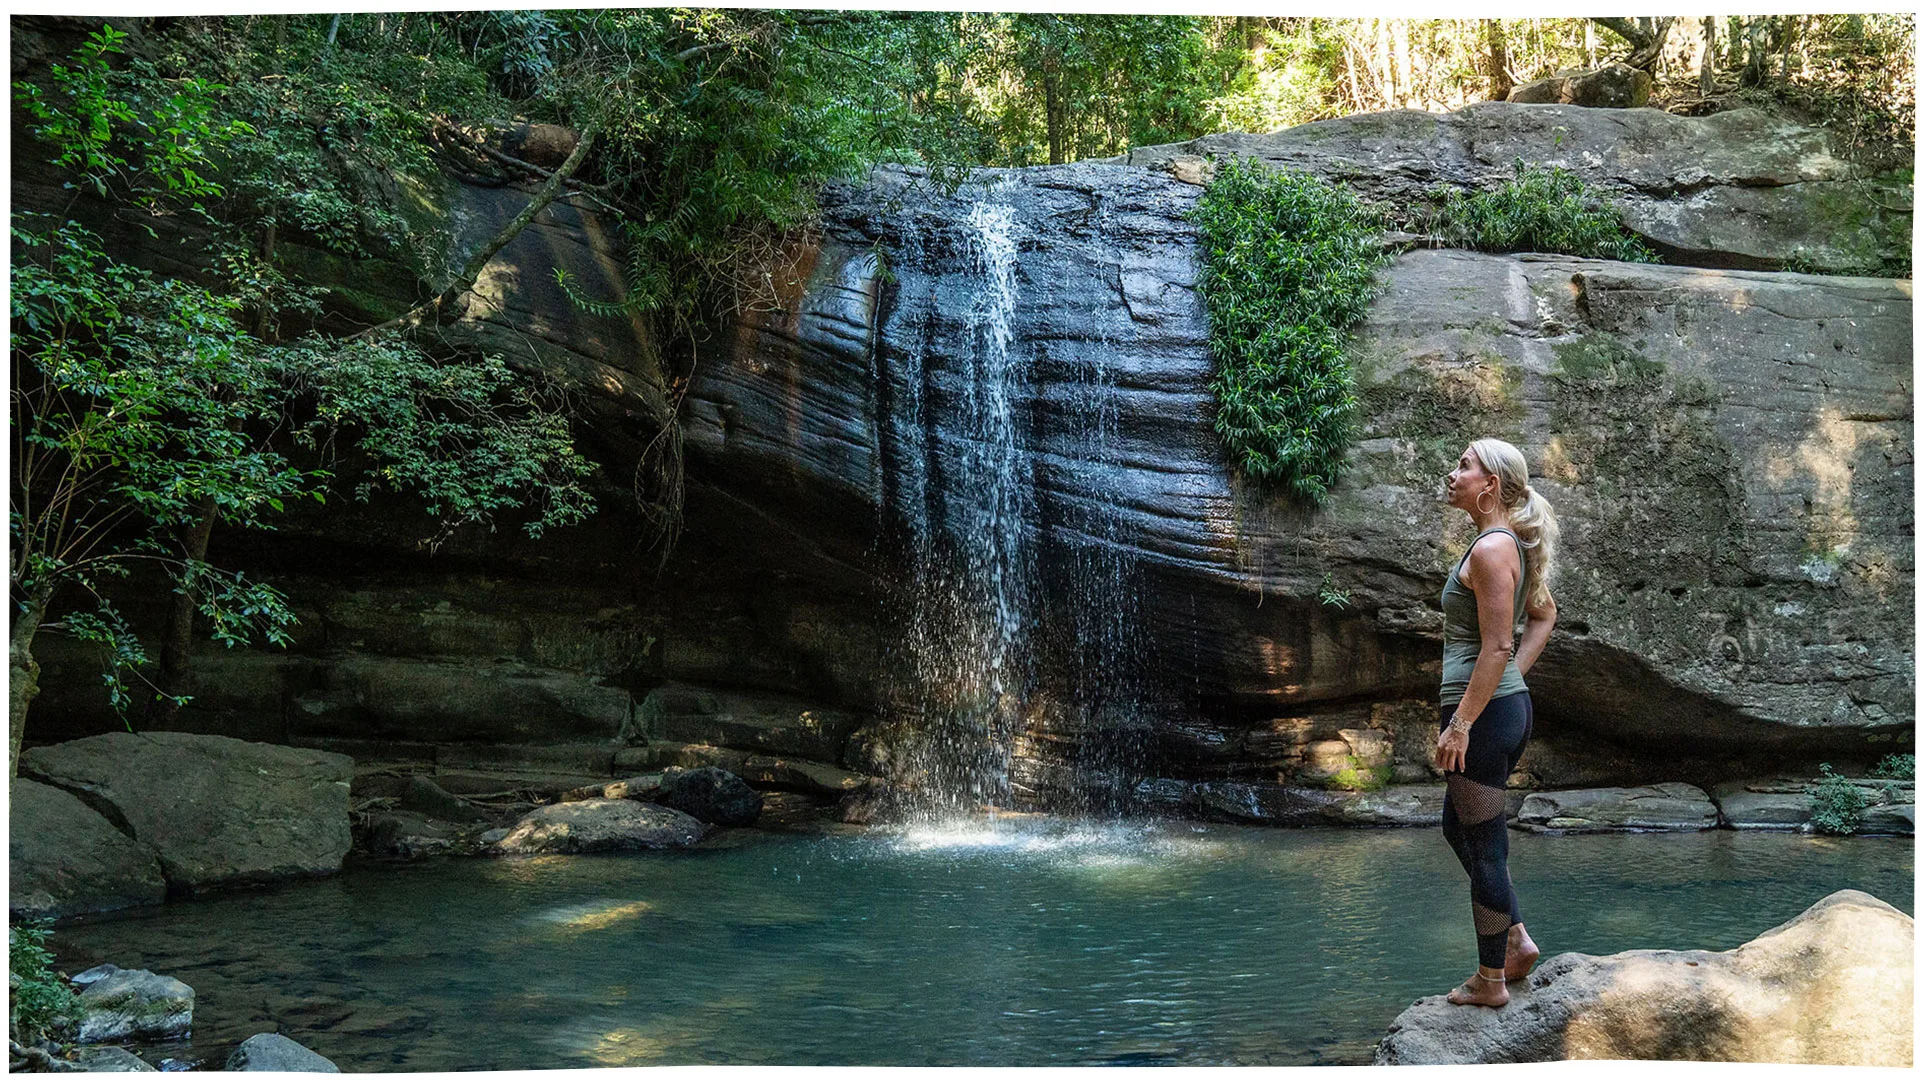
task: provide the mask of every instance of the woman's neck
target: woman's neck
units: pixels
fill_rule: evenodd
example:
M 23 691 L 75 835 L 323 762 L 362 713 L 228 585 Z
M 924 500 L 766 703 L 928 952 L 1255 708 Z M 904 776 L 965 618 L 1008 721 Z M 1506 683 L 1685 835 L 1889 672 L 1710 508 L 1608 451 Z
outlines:
M 1476 510 L 1469 512 L 1478 533 L 1483 533 L 1489 529 L 1496 528 L 1511 528 L 1509 515 L 1501 509 L 1488 514 L 1482 515 Z

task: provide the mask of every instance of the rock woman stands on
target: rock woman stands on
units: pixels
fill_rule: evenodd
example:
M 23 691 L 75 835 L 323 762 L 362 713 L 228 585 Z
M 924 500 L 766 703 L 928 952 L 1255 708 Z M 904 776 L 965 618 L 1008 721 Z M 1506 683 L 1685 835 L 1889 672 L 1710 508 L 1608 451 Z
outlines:
M 1523 676 L 1542 651 L 1557 614 L 1547 583 L 1559 529 L 1550 503 L 1529 487 L 1527 463 L 1518 449 L 1499 439 L 1473 441 L 1447 479 L 1447 501 L 1471 516 L 1477 534 L 1443 586 L 1443 673 L 1440 702 L 1443 727 L 1433 759 L 1447 782 L 1441 829 L 1469 875 L 1473 922 L 1478 939 L 1479 971 L 1447 996 L 1451 1003 L 1499 1007 L 1509 1000 L 1505 981 L 1525 977 L 1541 953 L 1523 927 L 1507 867 L 1506 782 L 1532 734 L 1533 703 Z M 1522 609 L 1527 619 L 1516 653 L 1514 638 Z

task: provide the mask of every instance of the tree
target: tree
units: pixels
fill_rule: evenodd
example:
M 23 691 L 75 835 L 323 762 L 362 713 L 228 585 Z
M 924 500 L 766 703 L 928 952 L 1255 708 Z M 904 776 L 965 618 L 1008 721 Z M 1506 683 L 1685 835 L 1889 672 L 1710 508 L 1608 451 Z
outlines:
M 1612 31 L 1627 41 L 1632 49 L 1622 62 L 1629 66 L 1655 73 L 1666 39 L 1676 17 L 1672 16 L 1629 18 L 1613 17 L 1592 19 L 1593 23 Z
M 1498 101 L 1505 99 L 1514 86 L 1509 66 L 1505 31 L 1499 19 L 1482 19 L 1487 44 L 1487 60 L 1488 72 L 1491 80 L 1490 99 Z

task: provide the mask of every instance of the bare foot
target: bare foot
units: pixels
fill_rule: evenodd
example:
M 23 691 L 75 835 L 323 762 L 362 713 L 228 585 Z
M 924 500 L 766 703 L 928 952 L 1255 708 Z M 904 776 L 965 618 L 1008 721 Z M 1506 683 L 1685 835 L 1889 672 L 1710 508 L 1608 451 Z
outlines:
M 1527 934 L 1523 924 L 1516 924 L 1509 929 L 1507 947 L 1507 957 L 1504 974 L 1509 983 L 1524 980 L 1530 972 L 1541 955 L 1539 948 Z
M 1505 1005 L 1509 999 L 1504 980 L 1490 979 L 1476 971 L 1467 981 L 1447 995 L 1447 1001 L 1457 1005 L 1477 1005 L 1496 1008 Z

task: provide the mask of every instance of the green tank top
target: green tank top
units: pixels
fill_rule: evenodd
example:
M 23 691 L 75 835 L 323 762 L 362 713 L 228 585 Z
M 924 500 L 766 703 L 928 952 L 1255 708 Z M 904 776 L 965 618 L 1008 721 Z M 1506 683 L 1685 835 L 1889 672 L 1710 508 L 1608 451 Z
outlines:
M 1443 663 L 1440 701 L 1442 705 L 1457 704 L 1463 697 L 1482 646 L 1476 596 L 1458 577 L 1468 554 L 1464 553 L 1446 580 L 1441 597 L 1443 616 Z M 1516 649 L 1491 697 L 1498 698 L 1528 690 L 1519 669 Z M 1518 633 L 1524 610 L 1527 569 L 1522 548 L 1521 573 L 1515 596 L 1514 631 Z M 1497 527 L 1477 535 L 1472 543 L 1493 532 L 1505 532 L 1519 539 L 1511 530 Z

